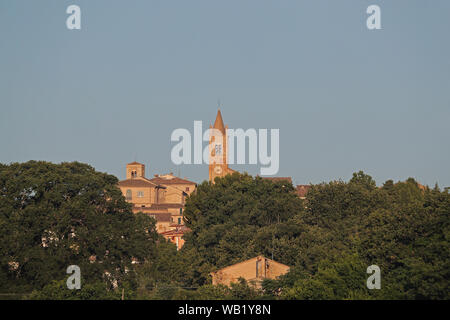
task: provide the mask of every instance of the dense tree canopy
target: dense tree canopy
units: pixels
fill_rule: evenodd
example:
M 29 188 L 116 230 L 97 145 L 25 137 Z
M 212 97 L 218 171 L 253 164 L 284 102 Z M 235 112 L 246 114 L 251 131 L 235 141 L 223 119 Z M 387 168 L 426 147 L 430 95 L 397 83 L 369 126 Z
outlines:
M 194 284 L 208 283 L 208 274 L 215 269 L 219 268 L 248 259 L 260 254 L 272 257 L 284 263 L 294 263 L 296 253 L 290 250 L 291 242 L 302 231 L 292 221 L 303 209 L 302 201 L 296 196 L 292 184 L 285 181 L 273 182 L 259 177 L 253 178 L 246 174 L 234 173 L 216 181 L 214 185 L 209 182 L 205 182 L 199 186 L 195 194 L 188 199 L 185 210 L 185 216 L 186 224 L 192 231 L 185 236 L 186 242 L 182 252 L 193 258 L 196 268 L 191 268 L 190 274 L 184 278 L 192 280 Z
M 2 292 L 34 292 L 27 297 L 35 299 L 120 299 L 123 294 L 126 299 L 431 299 L 449 299 L 450 260 L 449 255 L 450 194 L 445 190 L 424 188 L 413 179 L 395 183 L 391 179 L 378 188 L 373 179 L 362 172 L 355 173 L 348 182 L 337 181 L 311 186 L 305 201 L 301 200 L 288 181 L 273 181 L 238 173 L 215 179 L 217 183 L 203 182 L 188 199 L 184 211 L 186 224 L 192 231 L 185 235 L 185 246 L 179 251 L 155 232 L 153 219 L 140 214 L 133 214 L 117 186 L 117 178 L 96 171 L 88 165 L 77 163 L 55 164 L 31 161 L 23 164 L 0 165 L 0 284 Z M 211 284 L 210 272 L 253 257 L 263 255 L 290 266 L 290 271 L 279 279 L 264 281 L 261 289 L 255 289 L 243 280 L 229 287 Z M 81 266 L 84 287 L 76 292 L 68 292 L 65 286 L 65 270 L 70 263 Z M 367 268 L 372 264 L 381 268 L 381 290 L 370 290 L 366 288 Z M 110 289 L 112 284 L 118 285 L 123 291 Z M 131 264 L 133 258 L 139 264 Z
M 157 234 L 154 229 L 154 220 L 142 215 L 134 215 L 117 187 L 117 177 L 97 172 L 90 166 L 79 163 L 52 164 L 47 162 L 30 161 L 22 164 L 0 165 L 0 285 L 3 292 L 31 291 L 51 284 L 53 280 L 66 279 L 66 268 L 71 264 L 80 266 L 83 283 L 109 281 L 113 284 L 119 284 L 132 277 L 132 258 L 141 261 L 151 260 L 155 255 Z
M 449 236 L 450 195 L 436 188 L 432 190 L 421 186 L 413 179 L 397 183 L 388 180 L 382 187 L 377 187 L 373 179 L 362 172 L 357 172 L 349 182 L 338 181 L 312 186 L 304 203 L 297 198 L 292 187 L 284 182 L 273 182 L 236 173 L 218 180 L 216 184 L 203 183 L 188 201 L 186 207 L 186 220 L 193 232 L 187 236 L 187 243 L 181 253 L 192 260 L 190 272 L 183 277 L 196 284 L 208 283 L 207 272 L 262 254 L 290 266 L 292 270 L 279 281 L 265 281 L 263 294 L 276 298 L 299 299 L 370 299 L 377 298 L 392 299 L 449 299 Z M 368 290 L 366 286 L 367 267 L 374 264 L 382 269 L 382 290 Z

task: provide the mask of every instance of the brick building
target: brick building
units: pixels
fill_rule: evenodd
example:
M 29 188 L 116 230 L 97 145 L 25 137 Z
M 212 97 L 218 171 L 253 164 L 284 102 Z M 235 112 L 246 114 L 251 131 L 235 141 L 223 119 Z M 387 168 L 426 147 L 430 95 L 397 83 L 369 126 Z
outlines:
M 258 256 L 251 259 L 231 265 L 211 273 L 212 281 L 212 285 L 222 284 L 227 285 L 238 282 L 240 277 L 244 279 L 259 288 L 263 279 L 275 279 L 280 276 L 287 273 L 289 271 L 289 267 L 273 260 L 266 258 L 263 256 Z
M 179 250 L 183 246 L 182 235 L 189 230 L 184 226 L 183 211 L 186 197 L 190 195 L 196 188 L 196 183 L 191 181 L 174 176 L 172 173 L 164 175 L 156 175 L 151 179 L 145 178 L 145 165 L 137 162 L 133 162 L 128 164 L 126 168 L 126 180 L 120 181 L 118 185 L 127 201 L 133 204 L 133 213 L 141 212 L 150 216 L 156 220 L 156 226 L 157 232 L 162 234 L 165 238 L 177 244 Z M 173 230 L 177 231 L 174 233 L 165 233 Z

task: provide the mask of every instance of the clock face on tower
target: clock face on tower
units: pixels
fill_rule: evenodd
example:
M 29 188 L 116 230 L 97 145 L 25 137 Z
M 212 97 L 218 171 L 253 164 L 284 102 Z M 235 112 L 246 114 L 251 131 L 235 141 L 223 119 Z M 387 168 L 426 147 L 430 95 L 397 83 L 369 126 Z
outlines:
M 218 145 L 215 145 L 215 154 L 217 155 L 221 155 L 222 153 L 222 146 L 220 144 L 216 144 Z
M 221 175 L 222 171 L 222 168 L 219 166 L 215 167 L 214 170 L 215 174 L 220 175 Z

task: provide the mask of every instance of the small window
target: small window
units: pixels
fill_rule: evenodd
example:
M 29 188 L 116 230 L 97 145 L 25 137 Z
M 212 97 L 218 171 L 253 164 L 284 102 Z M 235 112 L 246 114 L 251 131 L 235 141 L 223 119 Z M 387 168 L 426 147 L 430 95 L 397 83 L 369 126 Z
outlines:
M 126 200 L 132 200 L 132 192 L 129 188 L 126 192 Z
M 186 191 L 188 192 L 190 190 L 189 187 L 186 187 Z
M 181 218 L 178 218 L 178 224 L 181 224 Z
M 144 196 L 144 192 L 142 191 L 138 191 L 137 194 L 138 199 L 139 198 L 143 198 Z
M 261 271 L 261 262 L 262 261 L 258 260 L 256 262 L 256 278 L 259 278 L 257 277 L 262 276 Z

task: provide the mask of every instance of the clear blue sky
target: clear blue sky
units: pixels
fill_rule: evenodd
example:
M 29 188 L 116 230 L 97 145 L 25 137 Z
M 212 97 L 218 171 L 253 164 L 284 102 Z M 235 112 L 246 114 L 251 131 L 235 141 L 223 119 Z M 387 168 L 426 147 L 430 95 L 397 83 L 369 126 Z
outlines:
M 98 170 L 124 178 L 126 163 L 137 160 L 146 164 L 149 175 L 173 171 L 198 182 L 208 177 L 207 165 L 177 167 L 170 162 L 170 133 L 176 128 L 192 129 L 194 120 L 203 120 L 205 125 L 215 120 L 217 99 L 221 98 L 224 121 L 232 128 L 280 128 L 280 176 L 292 176 L 297 184 L 317 183 L 337 179 L 350 179 L 352 172 L 363 170 L 374 177 L 379 185 L 388 179 L 403 180 L 412 176 L 424 184 L 450 186 L 450 0 L 399 0 L 393 1 L 365 0 L 164 0 L 120 1 L 104 0 L 40 1 L 2 0 L 0 4 L 0 163 L 21 162 L 33 159 L 56 162 L 77 160 L 91 164 Z M 71 4 L 80 5 L 82 12 L 82 31 L 69 31 L 66 27 L 66 7 Z M 370 31 L 366 28 L 366 9 L 371 3 L 381 6 L 382 30 Z M 258 173 L 259 166 L 241 167 L 234 165 L 234 169 Z

